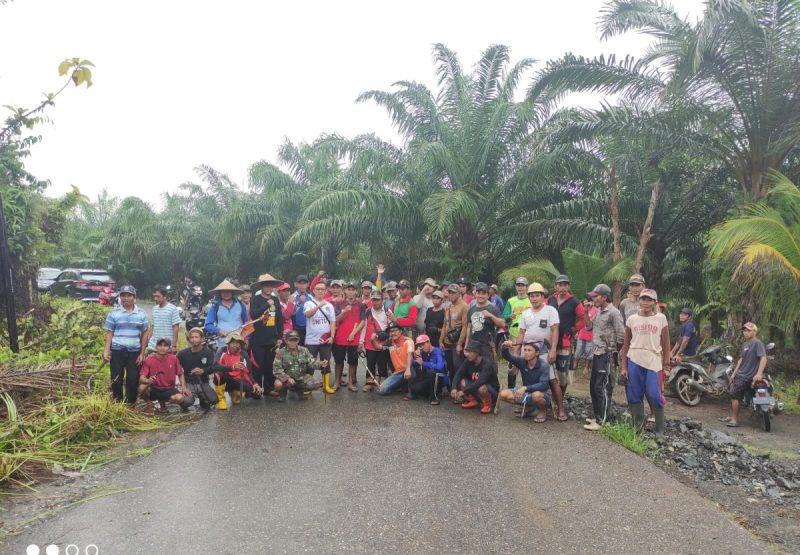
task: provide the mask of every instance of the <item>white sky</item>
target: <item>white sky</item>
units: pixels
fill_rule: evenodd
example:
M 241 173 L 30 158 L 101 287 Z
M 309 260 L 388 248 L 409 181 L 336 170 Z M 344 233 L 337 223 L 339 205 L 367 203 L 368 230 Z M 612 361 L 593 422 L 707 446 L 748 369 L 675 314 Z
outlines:
M 50 180 L 49 195 L 63 195 L 72 183 L 93 199 L 104 187 L 117 196 L 137 195 L 157 205 L 161 194 L 187 181 L 198 181 L 192 168 L 207 163 L 245 187 L 248 166 L 261 159 L 275 163 L 277 149 L 286 136 L 294 142 L 311 141 L 325 131 L 349 136 L 372 131 L 387 139 L 395 138 L 385 112 L 371 103 L 355 104 L 356 95 L 368 89 L 388 90 L 393 82 L 408 79 L 435 86 L 432 45 L 440 41 L 459 54 L 463 68 L 470 69 L 488 44 L 501 43 L 512 47 L 512 63 L 529 56 L 543 63 L 568 51 L 589 56 L 608 53 L 640 55 L 647 42 L 635 35 L 601 43 L 595 26 L 602 1 L 592 0 L 466 2 L 405 0 L 401 2 L 359 1 L 262 2 L 186 0 L 121 2 L 86 0 L 16 0 L 0 6 L 0 103 L 30 107 L 61 85 L 56 66 L 66 57 L 80 56 L 95 63 L 93 88 L 69 88 L 48 112 L 52 122 L 36 128 L 43 138 L 26 161 L 26 168 L 40 179 Z M 696 18 L 702 13 L 702 0 L 672 0 L 680 13 Z

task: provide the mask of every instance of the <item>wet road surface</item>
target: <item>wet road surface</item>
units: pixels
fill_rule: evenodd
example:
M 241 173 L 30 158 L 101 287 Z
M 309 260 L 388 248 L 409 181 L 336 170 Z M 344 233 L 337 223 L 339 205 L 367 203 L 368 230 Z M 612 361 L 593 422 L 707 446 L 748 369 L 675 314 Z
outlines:
M 464 410 L 446 400 L 438 408 L 422 401 L 403 402 L 398 395 L 386 398 L 343 390 L 324 403 L 321 392 L 301 404 L 291 393 L 286 403 L 248 400 L 228 411 L 212 412 L 178 434 L 174 442 L 131 464 L 122 465 L 108 474 L 108 487 L 141 487 L 135 492 L 102 498 L 68 509 L 8 540 L 3 553 L 24 553 L 28 544 L 48 545 L 97 545 L 99 554 L 191 554 L 381 552 L 501 553 L 549 551 L 559 553 L 766 553 L 766 547 L 697 494 L 648 462 L 599 436 L 586 432 L 575 422 L 538 424 L 512 417 L 508 406 L 497 417 Z

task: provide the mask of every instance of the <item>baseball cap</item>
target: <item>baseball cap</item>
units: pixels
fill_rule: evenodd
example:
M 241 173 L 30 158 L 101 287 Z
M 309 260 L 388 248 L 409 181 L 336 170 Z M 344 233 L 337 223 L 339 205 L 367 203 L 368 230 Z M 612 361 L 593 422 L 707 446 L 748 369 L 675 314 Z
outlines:
M 490 289 L 496 291 L 496 292 L 500 290 L 496 284 L 491 284 L 490 287 Z
M 681 313 L 683 313 L 689 316 L 693 316 L 693 311 L 692 309 L 688 307 L 685 307 L 681 309 Z
M 225 336 L 224 341 L 227 345 L 228 344 L 233 341 L 239 341 L 240 343 L 244 342 L 240 333 L 236 332 L 232 332 Z
M 644 277 L 640 274 L 633 274 L 629 279 L 629 284 L 632 283 L 644 284 L 646 283 Z
M 243 292 L 251 292 L 251 288 L 250 285 L 246 284 L 244 284 L 240 286 L 240 288 L 242 291 Z
M 198 327 L 194 327 L 189 330 L 188 335 L 190 335 L 194 333 L 198 333 L 202 336 L 204 335 L 204 331 L 203 328 Z
M 471 340 L 466 347 L 465 350 L 473 352 L 482 352 L 484 345 L 480 342 L 476 340 Z
M 411 289 L 411 285 L 409 281 L 405 279 L 401 279 L 397 284 L 397 287 L 400 288 L 400 287 L 407 288 Z
M 434 288 L 436 288 L 439 286 L 438 285 L 434 279 L 430 278 L 426 278 L 423 283 L 423 285 L 429 285 Z
M 748 322 L 744 324 L 743 323 L 742 330 L 758 331 L 758 329 L 757 325 L 752 322 Z
M 298 275 L 295 281 L 299 283 L 300 282 L 309 282 L 309 279 L 307 275 L 303 274 L 299 275 Z
M 467 285 L 471 284 L 470 280 L 467 278 L 463 276 L 461 278 L 460 276 L 456 282 L 458 284 L 467 284 Z
M 345 283 L 345 288 L 349 288 L 356 289 L 356 286 L 354 282 L 350 281 L 349 281 Z
M 607 284 L 600 284 L 596 285 L 594 289 L 587 294 L 591 297 L 600 296 L 604 296 L 610 300 L 612 295 L 611 289 Z
M 640 294 L 640 298 L 642 297 L 646 297 L 651 299 L 655 301 L 658 301 L 658 299 L 656 291 L 652 289 L 643 289 Z
M 564 274 L 562 274 L 557 276 L 554 282 L 554 283 L 558 284 L 559 283 L 570 283 L 569 277 Z
M 474 290 L 477 292 L 488 292 L 489 289 L 487 284 L 484 282 L 477 282 L 474 286 Z
M 529 285 L 529 281 L 527 278 L 523 277 L 518 277 L 515 281 L 515 285 L 523 285 L 527 286 Z
M 171 346 L 172 343 L 171 338 L 167 337 L 162 337 L 157 340 L 156 345 L 160 345 L 163 344 L 169 346 Z
M 441 287 L 449 287 L 451 284 L 451 282 L 447 280 L 443 280 L 440 286 Z
M 131 285 L 123 285 L 119 290 L 119 294 L 130 294 L 136 296 L 136 289 Z
M 331 279 L 329 286 L 332 287 L 336 286 L 341 287 L 344 285 L 342 280 L 334 279 L 332 281 Z
M 383 297 L 382 293 L 379 291 L 377 290 L 373 290 L 370 296 L 371 299 L 382 299 Z
M 361 283 L 361 287 L 364 288 L 368 287 L 371 288 L 373 287 L 373 283 L 369 281 L 364 281 Z
M 450 292 L 456 292 L 456 293 L 460 292 L 460 288 L 459 287 L 457 284 L 450 284 L 447 289 L 449 293 Z
M 397 282 L 393 281 L 391 281 L 386 284 L 386 290 L 388 291 L 397 289 Z
M 388 332 L 394 329 L 399 329 L 397 330 L 403 329 L 398 324 L 394 322 L 390 322 L 385 329 Z
M 292 287 L 287 283 L 285 282 L 281 284 L 281 285 L 277 287 L 277 291 L 289 290 Z
M 417 338 L 415 342 L 416 345 L 424 344 L 425 343 L 430 342 L 430 340 L 429 336 L 425 334 L 420 334 Z
M 432 294 L 432 297 L 442 298 L 442 300 L 445 296 L 443 292 L 439 290 L 435 290 Z
M 301 338 L 300 337 L 299 333 L 295 330 L 288 330 L 285 335 L 285 340 L 295 339 L 299 340 Z

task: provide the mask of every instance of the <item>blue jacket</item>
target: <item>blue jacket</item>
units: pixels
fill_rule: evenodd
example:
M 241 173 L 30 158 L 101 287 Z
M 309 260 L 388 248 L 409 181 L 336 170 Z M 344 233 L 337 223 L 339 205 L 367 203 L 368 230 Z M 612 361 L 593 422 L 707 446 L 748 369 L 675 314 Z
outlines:
M 502 355 L 505 359 L 516 367 L 520 369 L 521 378 L 527 392 L 530 393 L 536 391 L 547 393 L 550 388 L 549 380 L 550 370 L 549 365 L 543 362 L 540 357 L 537 357 L 536 362 L 533 368 L 527 368 L 527 362 L 522 358 L 511 355 L 507 348 L 502 348 Z
M 422 368 L 425 374 L 430 374 L 443 373 L 445 368 L 445 360 L 442 352 L 440 348 L 434 347 L 430 354 L 423 351 L 421 354 L 422 362 Z M 414 359 L 411 367 L 418 371 L 419 366 Z
M 240 327 L 249 320 L 246 306 L 240 301 L 234 298 L 234 305 L 229 309 L 223 305 L 219 297 L 215 298 L 207 315 L 204 328 L 209 332 L 214 334 L 218 334 L 220 330 L 227 332 Z

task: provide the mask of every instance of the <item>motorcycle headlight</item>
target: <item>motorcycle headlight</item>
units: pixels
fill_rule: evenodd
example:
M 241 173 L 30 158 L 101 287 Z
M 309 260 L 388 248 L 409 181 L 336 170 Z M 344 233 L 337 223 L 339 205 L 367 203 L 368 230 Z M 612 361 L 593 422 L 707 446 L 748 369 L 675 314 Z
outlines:
M 732 362 L 733 361 L 733 357 L 730 355 L 726 355 L 725 358 L 728 362 Z

